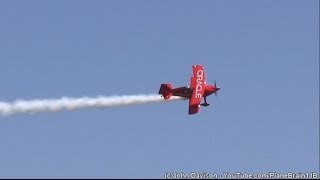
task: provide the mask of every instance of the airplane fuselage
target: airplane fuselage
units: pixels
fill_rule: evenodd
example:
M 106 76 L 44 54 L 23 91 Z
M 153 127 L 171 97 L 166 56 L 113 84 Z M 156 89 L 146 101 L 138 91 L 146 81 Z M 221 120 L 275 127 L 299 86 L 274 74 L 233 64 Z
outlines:
M 172 90 L 172 94 L 173 96 L 177 96 L 189 98 L 192 96 L 193 89 L 191 87 L 187 86 L 183 87 L 179 87 Z M 219 87 L 215 87 L 214 85 L 201 85 L 201 88 L 205 88 L 203 96 L 205 97 L 210 95 L 214 93 L 219 90 Z M 196 86 L 196 91 L 199 90 L 199 88 L 198 90 Z M 198 98 L 202 98 L 201 96 Z

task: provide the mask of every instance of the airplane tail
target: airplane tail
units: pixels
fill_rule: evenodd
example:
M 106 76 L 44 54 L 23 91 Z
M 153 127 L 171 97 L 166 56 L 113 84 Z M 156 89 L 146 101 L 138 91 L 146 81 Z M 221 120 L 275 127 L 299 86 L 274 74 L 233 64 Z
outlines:
M 172 96 L 173 90 L 172 92 L 173 88 L 172 84 L 161 84 L 159 91 L 159 94 L 162 94 L 164 98 L 164 99 L 168 99 Z

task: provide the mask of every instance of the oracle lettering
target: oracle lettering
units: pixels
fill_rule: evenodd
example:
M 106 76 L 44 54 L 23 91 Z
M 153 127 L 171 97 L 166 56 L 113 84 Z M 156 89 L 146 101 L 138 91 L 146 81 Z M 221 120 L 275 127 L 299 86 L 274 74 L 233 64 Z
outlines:
M 202 97 L 202 93 L 201 93 L 203 90 L 203 78 L 204 74 L 203 70 L 198 70 L 196 74 L 197 75 L 197 79 L 196 92 L 196 98 L 201 99 Z

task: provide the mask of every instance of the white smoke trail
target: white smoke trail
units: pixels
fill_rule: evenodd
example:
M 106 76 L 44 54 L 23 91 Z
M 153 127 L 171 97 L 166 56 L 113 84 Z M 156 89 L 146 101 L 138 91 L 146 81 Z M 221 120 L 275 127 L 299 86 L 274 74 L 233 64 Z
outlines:
M 24 100 L 19 100 L 12 102 L 0 102 L 0 115 L 10 115 L 22 113 L 33 113 L 49 111 L 53 112 L 63 110 L 74 110 L 83 108 L 100 107 L 110 107 L 149 103 L 163 102 L 168 101 L 163 99 L 160 94 L 149 94 L 145 95 L 141 94 L 142 95 L 134 95 L 112 96 L 99 96 L 95 98 L 86 97 L 76 98 L 64 97 L 60 99 L 53 99 L 31 100 L 28 101 Z M 174 96 L 169 99 L 172 100 L 180 100 L 186 98 L 178 97 L 174 97 Z

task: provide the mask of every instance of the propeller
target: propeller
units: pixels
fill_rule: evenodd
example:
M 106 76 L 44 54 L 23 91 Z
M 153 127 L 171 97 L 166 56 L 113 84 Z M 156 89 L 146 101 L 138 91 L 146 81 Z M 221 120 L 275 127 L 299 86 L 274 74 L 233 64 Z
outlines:
M 214 84 L 217 89 L 219 90 L 221 88 L 217 87 L 216 83 L 216 79 L 214 83 Z M 217 90 L 214 92 L 215 96 L 217 96 Z

